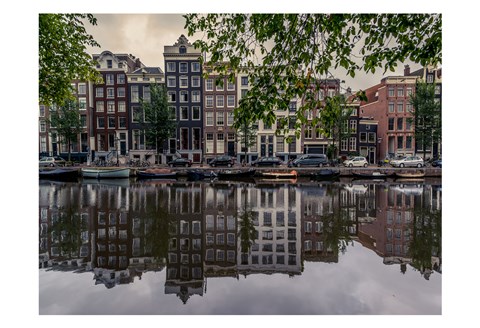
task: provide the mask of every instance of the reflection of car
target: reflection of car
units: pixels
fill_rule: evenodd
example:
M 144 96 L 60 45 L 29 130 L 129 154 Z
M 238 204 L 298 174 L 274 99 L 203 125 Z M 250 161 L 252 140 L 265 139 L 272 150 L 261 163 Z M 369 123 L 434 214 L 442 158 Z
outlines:
M 328 164 L 328 160 L 326 155 L 324 154 L 307 154 L 301 156 L 293 161 L 289 162 L 288 166 L 290 167 L 295 166 L 295 167 L 308 166 L 317 166 L 319 167 L 324 166 Z
M 176 158 L 167 163 L 170 167 L 179 166 L 188 167 L 186 166 L 191 167 L 192 163 L 193 162 L 189 159 L 185 158 Z
M 417 167 L 419 168 L 424 166 L 424 162 L 422 158 L 418 156 L 408 156 L 390 163 L 394 167 Z
M 252 166 L 278 166 L 283 164 L 283 162 L 277 157 L 261 157 L 251 163 Z
M 213 159 L 209 162 L 209 165 L 213 167 L 218 166 L 226 166 L 230 167 L 234 165 L 234 161 L 232 157 L 224 155 L 225 156 L 219 156 Z
M 62 158 L 58 156 L 55 156 L 51 157 L 42 157 L 39 162 L 39 166 L 52 166 L 50 167 L 57 166 L 64 166 L 66 165 L 66 161 Z
M 349 167 L 367 167 L 368 165 L 368 163 L 365 157 L 359 156 L 348 159 L 343 162 L 343 164 L 344 166 Z
M 433 167 L 437 167 L 441 168 L 442 166 L 442 159 L 439 159 L 432 161 L 431 166 Z

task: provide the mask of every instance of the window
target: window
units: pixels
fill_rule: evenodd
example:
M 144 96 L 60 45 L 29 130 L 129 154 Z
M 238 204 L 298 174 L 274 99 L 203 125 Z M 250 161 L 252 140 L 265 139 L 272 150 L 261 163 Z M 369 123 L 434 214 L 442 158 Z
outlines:
M 104 102 L 102 101 L 97 101 L 96 104 L 96 112 L 104 112 Z
M 228 126 L 232 126 L 234 122 L 234 116 L 233 112 L 228 112 L 227 115 L 227 124 Z
M 395 109 L 395 105 L 394 102 L 389 102 L 388 107 L 388 111 L 389 113 L 393 113 Z
M 86 84 L 84 83 L 79 83 L 78 86 L 78 94 L 83 95 L 87 94 L 86 93 Z
M 115 97 L 114 88 L 107 88 L 107 98 L 110 98 L 111 99 Z
M 127 127 L 126 122 L 126 117 L 121 116 L 120 118 L 119 116 L 119 128 L 125 128 Z
M 235 95 L 227 95 L 227 107 L 235 107 Z
M 357 121 L 355 120 L 350 120 L 350 132 L 352 133 L 356 133 L 357 129 Z
M 113 85 L 114 83 L 114 75 L 112 74 L 106 74 L 106 84 L 109 85 Z
M 179 72 L 182 73 L 188 73 L 188 63 L 184 62 L 180 62 L 179 65 Z
M 403 97 L 404 95 L 404 88 L 402 87 L 398 87 L 397 90 L 397 96 L 399 97 Z
M 376 143 L 376 133 L 374 132 L 369 132 L 368 135 L 368 142 L 371 143 Z
M 397 139 L 397 147 L 398 149 L 402 149 L 404 148 L 403 141 L 403 136 L 398 136 Z
M 198 106 L 192 106 L 192 120 L 200 120 L 200 107 Z
M 180 91 L 180 102 L 188 102 L 188 91 Z
M 170 76 L 168 77 L 167 78 L 167 87 L 175 87 L 176 85 L 176 77 L 174 76 Z
M 102 98 L 103 96 L 104 98 L 104 91 L 103 87 L 97 87 L 96 90 L 96 97 Z
M 199 87 L 201 86 L 201 82 L 199 81 L 201 81 L 199 76 L 192 76 L 191 81 L 192 87 Z
M 397 118 L 397 130 L 401 130 L 399 131 L 403 130 L 403 118 Z
M 217 94 L 216 99 L 216 107 L 224 107 L 224 97 L 223 95 L 219 96 Z
M 167 72 L 175 72 L 176 70 L 176 66 L 175 64 L 177 63 L 173 62 L 167 62 Z
M 115 102 L 113 101 L 108 101 L 107 104 L 107 112 L 111 113 L 115 112 Z
M 397 105 L 397 112 L 399 113 L 403 113 L 404 111 L 404 103 L 402 102 L 398 102 Z
M 46 132 L 46 122 L 44 121 L 40 121 L 40 132 Z
M 108 119 L 108 128 L 115 128 L 116 126 L 115 121 L 115 117 L 113 116 L 109 116 Z
M 131 102 L 139 102 L 139 91 L 138 86 L 132 86 L 131 89 Z
M 348 151 L 348 140 L 349 139 L 345 138 L 341 140 L 341 150 L 344 151 Z
M 406 106 L 406 110 L 409 114 L 410 113 L 413 111 L 413 105 L 411 103 L 407 103 Z
M 79 109 L 82 110 L 86 110 L 87 104 L 86 98 L 82 97 L 81 97 L 79 98 L 78 99 L 79 105 Z
M 176 102 L 176 92 L 174 91 L 168 91 L 167 94 L 168 98 L 168 102 Z
M 433 74 L 428 74 L 427 77 L 427 83 L 433 83 L 434 78 Z
M 39 116 L 41 117 L 45 117 L 45 107 L 44 105 L 40 105 L 39 108 Z
M 123 87 L 121 87 L 117 89 L 117 97 L 125 97 L 125 88 Z
M 132 122 L 136 122 L 139 123 L 143 122 L 143 112 L 142 108 L 138 106 L 134 106 L 133 108 L 132 106 Z
M 412 94 L 412 87 L 407 87 L 406 92 L 407 96 L 413 95 Z
M 217 126 L 223 126 L 224 124 L 224 113 L 222 112 L 217 112 L 217 120 L 216 122 Z
M 212 95 L 207 95 L 205 98 L 205 107 L 208 108 L 213 108 L 214 102 L 214 96 Z
M 192 97 L 191 101 L 194 102 L 200 102 L 200 91 L 198 90 L 194 91 L 191 91 L 191 97 Z
M 200 63 L 198 62 L 192 62 L 191 65 L 191 71 L 194 72 L 200 72 Z
M 150 86 L 143 86 L 143 101 L 147 103 L 150 103 L 151 97 L 150 90 Z
M 241 92 L 241 98 L 243 98 L 247 96 L 248 90 L 246 89 L 242 89 Z
M 283 136 L 279 136 L 277 137 L 276 150 L 278 152 L 283 152 L 285 151 L 285 147 L 284 143 L 285 137 Z
M 409 119 L 406 120 L 406 125 L 405 130 L 410 131 L 412 130 L 412 121 Z
M 188 88 L 188 77 L 186 76 L 182 76 L 178 79 L 180 79 L 180 87 L 183 88 Z
M 408 136 L 406 137 L 406 141 L 405 148 L 408 149 L 412 149 L 412 136 Z
M 126 110 L 126 105 L 125 101 L 120 101 L 117 103 L 118 107 L 118 112 L 125 112 Z
M 437 95 L 441 94 L 441 85 L 435 85 L 435 94 Z M 79 91 L 80 89 L 80 83 L 79 85 Z M 79 92 L 80 94 L 80 91 Z
M 219 84 L 216 84 L 216 91 L 224 91 L 224 81 L 219 79 L 217 79 L 216 82 L 217 83 Z
M 388 129 L 389 131 L 393 131 L 394 129 L 394 118 L 388 118 Z
M 312 127 L 309 126 L 305 128 L 305 139 L 311 139 L 312 137 Z
M 355 137 L 351 137 L 350 139 L 349 137 L 349 150 L 352 151 L 356 151 L 356 139 Z
M 211 79 L 206 79 L 205 90 L 208 91 L 213 91 L 213 79 L 209 78 Z
M 212 112 L 207 112 L 205 113 L 206 115 L 206 126 L 213 126 L 214 124 L 214 113 Z M 212 137 L 213 139 L 213 134 Z M 208 137 L 208 134 L 207 135 Z
M 297 108 L 297 103 L 293 101 L 289 103 L 289 112 L 296 112 Z
M 170 115 L 170 119 L 175 120 L 176 120 L 176 107 L 174 106 L 170 106 L 168 107 L 169 109 Z
M 125 74 L 118 74 L 117 77 L 117 84 L 124 84 L 125 82 Z
M 241 78 L 241 85 L 244 86 L 248 86 L 248 77 L 244 76 L 242 77 Z
M 229 81 L 227 83 L 227 90 L 232 91 L 236 90 L 235 89 L 235 84 Z
M 107 68 L 112 68 L 113 67 L 112 62 L 112 60 L 107 60 Z
M 188 111 L 188 107 L 186 106 L 181 106 L 180 109 L 180 120 L 188 120 L 189 118 Z
M 367 133 L 365 132 L 361 132 L 360 135 L 360 142 L 363 143 L 367 142 Z
M 395 88 L 393 87 L 389 87 L 388 94 L 389 97 L 394 97 L 395 95 Z
M 100 128 L 105 128 L 105 118 L 103 117 L 98 117 L 97 120 L 97 127 Z

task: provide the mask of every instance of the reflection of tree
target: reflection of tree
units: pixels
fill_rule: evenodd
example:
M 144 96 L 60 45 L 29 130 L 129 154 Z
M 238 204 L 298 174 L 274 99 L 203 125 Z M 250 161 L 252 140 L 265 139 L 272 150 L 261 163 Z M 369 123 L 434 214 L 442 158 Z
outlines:
M 79 213 L 75 212 L 72 207 L 69 207 L 64 210 L 59 211 L 58 216 L 52 223 L 51 228 L 51 238 L 54 245 L 58 248 L 62 255 L 69 258 L 74 255 L 78 255 L 82 244 L 81 235 L 82 230 L 86 227 L 86 223 L 82 222 Z
M 242 189 L 243 198 L 242 211 L 237 214 L 237 222 L 239 221 L 240 230 L 241 252 L 244 253 L 249 253 L 251 247 L 255 241 L 256 231 L 255 227 L 253 223 L 254 212 L 249 208 L 247 198 L 248 194 L 246 189 L 244 186 Z
M 145 216 L 145 250 L 148 250 L 151 256 L 158 260 L 163 259 L 167 257 L 169 237 L 169 230 L 171 223 L 171 219 L 166 209 L 161 207 L 151 206 L 147 206 Z
M 441 210 L 434 211 L 425 204 L 425 191 L 422 195 L 422 201 L 416 202 L 413 215 L 413 231 L 412 240 L 409 246 L 408 254 L 412 260 L 412 266 L 421 272 L 427 280 L 432 272 L 432 270 L 439 270 L 439 266 L 441 263 L 433 260 L 433 257 L 437 257 L 441 262 Z

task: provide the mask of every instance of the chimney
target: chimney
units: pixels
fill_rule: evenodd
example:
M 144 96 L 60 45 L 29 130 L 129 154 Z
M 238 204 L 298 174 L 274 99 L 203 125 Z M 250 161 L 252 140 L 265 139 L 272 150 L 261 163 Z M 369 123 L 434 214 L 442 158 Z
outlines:
M 410 69 L 409 65 L 405 65 L 404 70 L 404 76 L 409 76 L 410 74 Z

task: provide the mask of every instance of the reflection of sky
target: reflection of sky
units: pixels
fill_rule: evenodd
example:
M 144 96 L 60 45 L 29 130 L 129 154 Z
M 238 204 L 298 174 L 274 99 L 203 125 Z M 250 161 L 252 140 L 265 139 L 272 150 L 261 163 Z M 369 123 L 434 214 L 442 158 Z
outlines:
M 305 266 L 302 275 L 291 278 L 283 274 L 264 275 L 256 274 L 238 278 L 207 278 L 207 292 L 202 296 L 192 295 L 185 306 L 176 295 L 164 295 L 165 271 L 144 273 L 141 280 L 135 279 L 134 284 L 118 285 L 111 289 L 106 289 L 104 285 L 94 285 L 93 272 L 78 274 L 40 270 L 40 314 L 266 314 L 441 314 L 441 275 L 435 271 L 427 282 L 419 272 L 408 266 L 405 274 L 401 274 L 399 265 L 383 265 L 382 258 L 355 242 L 354 247 L 348 246 L 346 255 L 339 255 L 339 263 L 304 262 Z

